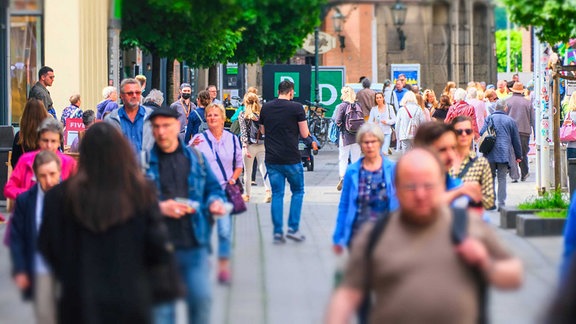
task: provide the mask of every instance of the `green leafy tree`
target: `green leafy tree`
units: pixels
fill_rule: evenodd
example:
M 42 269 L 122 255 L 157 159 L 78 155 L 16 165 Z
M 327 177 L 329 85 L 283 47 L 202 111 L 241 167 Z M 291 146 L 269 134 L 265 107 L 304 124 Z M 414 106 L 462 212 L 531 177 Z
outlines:
M 193 67 L 208 67 L 227 60 L 234 52 L 236 45 L 240 40 L 241 32 L 234 29 L 237 20 L 236 13 L 241 9 L 235 0 L 124 0 L 123 7 L 121 40 L 124 48 L 137 46 L 150 53 L 153 59 L 152 86 L 158 89 L 160 84 L 160 58 L 167 58 L 168 62 L 172 62 L 176 59 L 185 60 Z M 167 64 L 166 79 L 168 83 L 168 93 L 172 93 L 172 86 L 173 64 Z
M 522 36 L 520 31 L 514 30 L 510 30 L 510 55 L 511 71 L 522 71 L 522 56 L 521 52 L 522 46 Z M 498 72 L 506 72 L 507 62 L 507 30 L 499 30 L 495 32 L 496 46 L 496 53 L 498 66 Z
M 322 6 L 326 4 L 327 0 L 243 0 L 242 5 L 243 14 L 236 27 L 242 30 L 242 38 L 230 60 L 239 63 L 254 63 L 259 60 L 263 62 L 280 62 L 288 60 L 301 47 L 306 36 L 312 32 L 316 26 L 320 25 L 320 17 Z
M 502 0 L 501 2 L 507 7 L 512 21 L 522 26 L 526 27 L 530 26 L 535 27 L 536 35 L 541 41 L 553 44 L 560 42 L 566 42 L 571 38 L 576 38 L 576 8 L 576 2 L 572 0 L 548 0 L 544 1 L 524 0 Z

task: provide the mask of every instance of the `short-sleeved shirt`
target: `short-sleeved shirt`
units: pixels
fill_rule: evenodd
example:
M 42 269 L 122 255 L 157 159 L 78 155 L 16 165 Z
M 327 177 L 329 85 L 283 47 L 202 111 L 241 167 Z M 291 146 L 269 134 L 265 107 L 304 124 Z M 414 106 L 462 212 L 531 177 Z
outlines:
M 367 244 L 373 224 L 369 223 L 361 229 L 352 245 L 350 257 L 344 277 L 343 286 L 363 292 L 367 280 L 375 295 L 375 303 L 369 316 L 369 323 L 397 323 L 410 324 L 415 323 L 471 324 L 476 323 L 478 311 L 477 284 L 469 267 L 456 252 L 450 236 L 452 217 L 450 209 L 444 207 L 439 210 L 437 219 L 431 224 L 423 227 L 410 224 L 401 220 L 398 212 L 392 214 L 388 224 L 374 248 L 369 262 L 366 257 Z M 504 247 L 492 229 L 479 218 L 469 217 L 468 235 L 480 241 L 485 246 L 492 260 L 504 260 L 512 257 Z M 370 278 L 367 279 L 367 270 L 370 266 Z
M 295 164 L 301 162 L 301 156 L 298 147 L 299 133 L 300 135 L 298 122 L 305 121 L 306 117 L 302 104 L 284 99 L 276 99 L 265 103 L 261 111 L 260 120 L 264 126 L 265 132 L 265 159 L 267 164 Z
M 126 113 L 124 107 L 118 110 L 119 119 L 122 132 L 132 145 L 137 153 L 142 151 L 142 143 L 143 133 L 144 119 L 146 112 L 144 107 L 140 106 L 138 112 L 135 117 L 134 121 L 131 121 Z

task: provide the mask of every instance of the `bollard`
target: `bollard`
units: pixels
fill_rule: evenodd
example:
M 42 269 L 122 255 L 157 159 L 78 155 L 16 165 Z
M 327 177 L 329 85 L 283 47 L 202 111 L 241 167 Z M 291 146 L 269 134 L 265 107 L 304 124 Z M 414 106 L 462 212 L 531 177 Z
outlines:
M 576 188 L 576 158 L 571 158 L 569 159 L 568 160 L 568 179 L 569 184 L 570 198 L 572 198 L 573 193 Z

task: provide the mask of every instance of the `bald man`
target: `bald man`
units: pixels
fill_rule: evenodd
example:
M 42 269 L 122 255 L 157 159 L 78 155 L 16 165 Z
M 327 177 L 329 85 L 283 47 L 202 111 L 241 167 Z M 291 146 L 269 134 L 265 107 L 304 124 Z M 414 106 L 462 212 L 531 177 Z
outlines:
M 327 312 L 326 323 L 348 323 L 362 299 L 367 286 L 375 298 L 369 316 L 369 323 L 443 323 L 448 324 L 475 323 L 481 311 L 478 294 L 478 282 L 474 280 L 474 273 L 479 271 L 490 285 L 503 289 L 515 289 L 521 285 L 523 271 L 521 262 L 506 250 L 491 228 L 476 217 L 468 217 L 468 233 L 457 246 L 451 240 L 452 214 L 443 197 L 445 190 L 445 172 L 441 162 L 432 152 L 418 147 L 402 156 L 397 164 L 395 181 L 400 209 L 390 215 L 385 229 L 381 231 L 367 259 L 367 248 L 373 225 L 366 225 L 354 241 L 342 284 L 334 293 Z

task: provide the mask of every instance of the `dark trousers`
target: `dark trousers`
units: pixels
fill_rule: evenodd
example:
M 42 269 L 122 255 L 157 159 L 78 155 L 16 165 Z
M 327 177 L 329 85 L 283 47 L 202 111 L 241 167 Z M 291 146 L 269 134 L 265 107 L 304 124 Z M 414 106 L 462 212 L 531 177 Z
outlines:
M 521 173 L 521 177 L 524 177 L 528 175 L 529 171 L 529 163 L 528 159 L 529 145 L 530 135 L 520 135 L 520 140 L 522 152 L 522 160 L 519 164 Z

